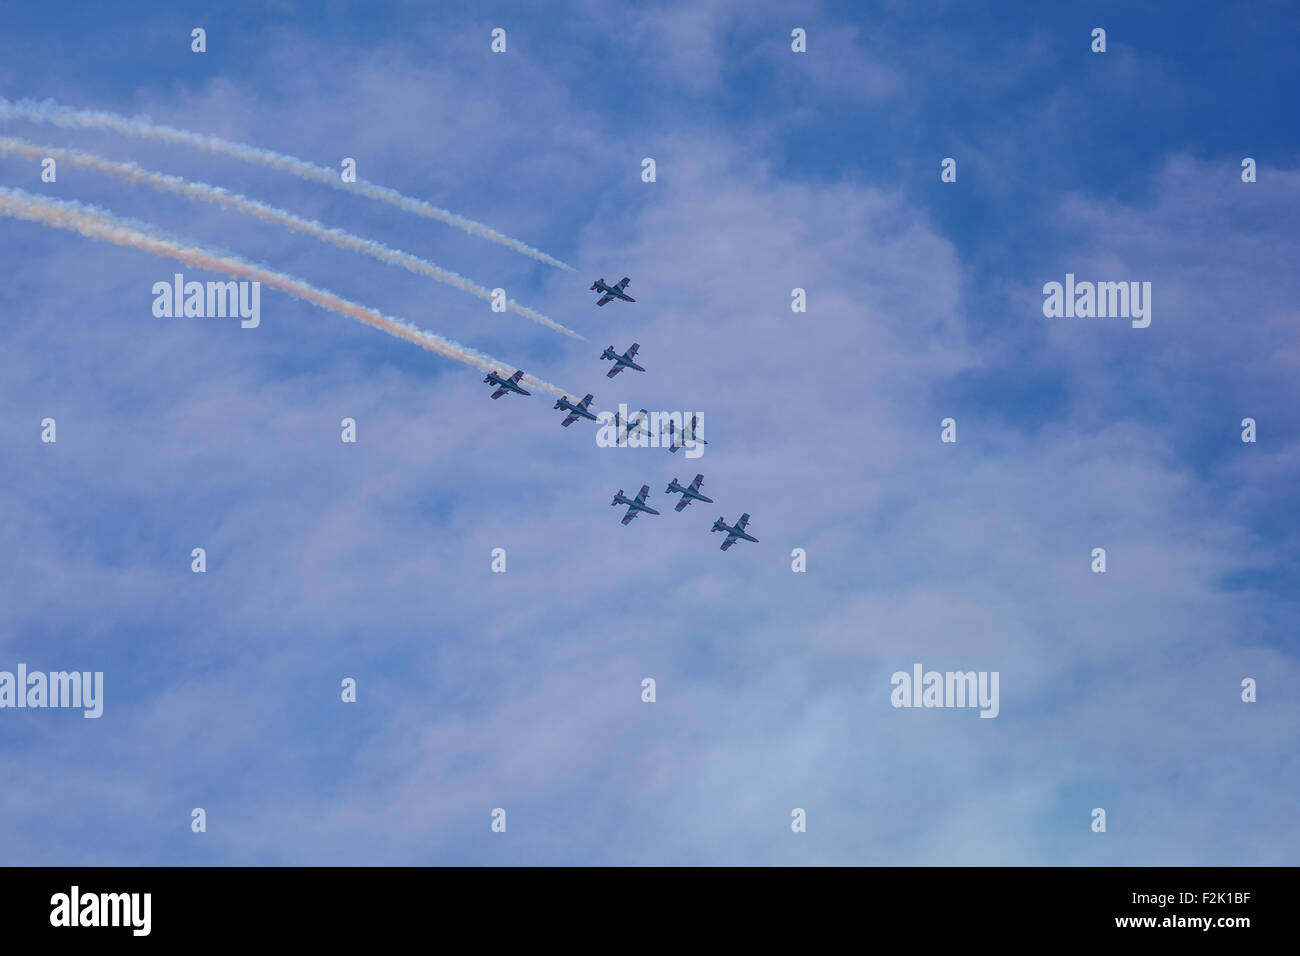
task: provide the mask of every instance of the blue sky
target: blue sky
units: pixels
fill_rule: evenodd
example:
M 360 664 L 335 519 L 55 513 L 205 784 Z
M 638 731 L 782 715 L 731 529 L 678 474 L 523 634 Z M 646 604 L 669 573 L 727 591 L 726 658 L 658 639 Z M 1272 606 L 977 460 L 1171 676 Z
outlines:
M 41 864 L 1296 864 L 1299 388 L 1295 14 L 1282 4 L 1190 5 L 1176 16 L 1111 4 L 645 4 L 292 5 L 8 5 L 0 16 L 0 95 L 136 115 L 334 165 L 354 156 L 360 176 L 488 224 L 574 265 L 565 273 L 443 225 L 320 185 L 176 146 L 8 120 L 0 134 L 84 150 L 222 186 L 416 254 L 509 294 L 585 335 L 578 343 L 428 279 L 232 213 L 62 166 L 53 185 L 28 161 L 0 157 L 0 184 L 102 207 L 281 270 L 491 354 L 611 407 L 702 411 L 710 446 L 694 463 L 660 449 L 598 449 L 590 428 L 563 428 L 545 395 L 492 402 L 478 372 L 299 301 L 264 290 L 261 326 L 153 317 L 151 286 L 179 271 L 172 262 L 28 223 L 0 219 L 5 327 L 0 369 L 0 668 L 103 670 L 105 714 L 0 709 L 0 862 Z M 1043 317 L 1041 288 L 1065 276 L 1153 283 L 1152 323 Z M 890 707 L 892 672 L 931 669 L 1000 672 L 1000 714 Z M 669 479 L 701 472 L 716 502 L 620 525 L 609 497 L 647 483 L 658 507 Z M 710 522 L 745 511 L 760 542 L 720 552 Z M 648 371 L 606 380 L 599 350 L 635 341 Z M 596 309 L 588 284 L 629 274 L 637 303 Z M 1088 571 L 1093 547 L 1108 549 L 1107 574 Z M 341 418 L 358 421 L 358 443 L 339 442 Z M 207 29 L 207 54 L 189 52 L 192 27 Z M 508 53 L 489 52 L 491 28 L 507 30 Z M 39 442 L 42 418 L 58 420 L 57 444 Z M 808 289 L 808 312 L 790 312 L 791 288 Z M 1107 29 L 1107 53 L 1089 52 L 1091 28 Z M 190 573 L 191 548 L 207 549 L 208 572 Z M 339 701 L 342 678 L 358 680 L 358 703 Z M 1240 701 L 1242 678 L 1259 681 L 1258 703 Z M 792 28 L 807 29 L 808 53 L 790 52 Z M 1245 416 L 1258 420 L 1259 442 L 1239 441 Z M 957 444 L 939 442 L 944 417 L 957 419 Z M 1258 183 L 1240 182 L 1244 156 L 1258 161 Z M 207 810 L 207 833 L 190 832 L 191 808 Z M 939 182 L 946 156 L 958 159 L 957 183 Z M 507 549 L 508 572 L 490 573 L 494 547 Z M 793 807 L 807 810 L 808 832 L 790 832 Z M 1107 833 L 1089 829 L 1093 807 L 1107 809 Z M 507 809 L 507 833 L 490 832 L 494 807 Z M 640 181 L 644 156 L 657 159 L 657 182 Z

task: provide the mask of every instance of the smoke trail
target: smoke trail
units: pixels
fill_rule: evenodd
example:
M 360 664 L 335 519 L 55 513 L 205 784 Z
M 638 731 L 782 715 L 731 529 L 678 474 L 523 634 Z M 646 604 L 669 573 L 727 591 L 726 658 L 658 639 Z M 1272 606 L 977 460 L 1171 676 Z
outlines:
M 181 177 L 150 172 L 132 163 L 120 163 L 81 151 L 33 144 L 18 138 L 0 137 L 0 153 L 35 159 L 50 157 L 65 163 L 108 174 L 133 185 L 142 183 L 153 188 L 212 203 L 257 217 L 309 235 L 345 249 L 363 253 L 448 284 L 485 300 L 492 301 L 492 292 L 466 278 L 413 255 L 298 216 L 215 186 L 188 181 Z M 511 310 L 545 326 L 585 341 L 584 337 L 514 300 L 508 300 L 507 305 Z
M 0 186 L 0 214 L 78 233 L 88 237 L 178 260 L 188 265 L 259 283 L 320 307 L 358 320 L 444 356 L 485 370 L 507 371 L 512 367 L 486 355 L 401 320 L 347 300 L 297 279 L 245 261 L 233 256 L 226 256 L 149 232 L 145 227 L 118 219 L 106 211 L 74 202 L 41 198 L 17 189 Z M 543 380 L 525 374 L 523 382 L 558 395 L 571 394 Z
M 128 117 L 101 111 L 78 110 L 58 105 L 52 100 L 39 101 L 28 99 L 12 102 L 0 96 L 0 119 L 19 119 L 48 123 L 65 128 L 101 129 L 123 134 L 194 147 L 207 152 L 224 155 L 286 172 L 301 178 L 318 181 L 342 190 L 361 194 L 419 215 L 438 220 L 490 241 L 507 246 L 533 258 L 562 269 L 572 271 L 572 267 L 526 244 L 498 232 L 485 225 L 404 195 L 395 190 L 359 179 L 354 183 L 343 183 L 338 171 L 283 154 L 249 145 L 153 123 L 146 117 Z

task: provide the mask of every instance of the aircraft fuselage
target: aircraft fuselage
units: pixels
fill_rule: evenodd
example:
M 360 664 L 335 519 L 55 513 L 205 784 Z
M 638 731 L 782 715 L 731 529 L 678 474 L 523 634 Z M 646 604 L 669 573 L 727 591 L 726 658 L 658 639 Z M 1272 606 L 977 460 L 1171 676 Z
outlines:
M 759 540 L 736 526 L 731 526 L 722 521 L 717 521 L 713 527 L 713 531 L 723 531 L 729 536 L 733 536 L 737 538 L 757 543 Z
M 660 514 L 657 510 L 634 499 L 630 499 L 620 494 L 616 494 L 612 503 L 614 505 L 626 505 L 634 511 L 640 511 L 656 515 Z
M 612 360 L 619 366 L 645 372 L 645 369 L 634 361 L 624 355 L 620 355 L 613 351 L 612 348 L 607 348 L 602 354 L 602 359 Z
M 510 379 L 501 377 L 501 376 L 490 370 L 484 379 L 484 383 L 491 384 L 502 390 L 514 392 L 523 395 L 532 395 L 529 391 L 521 387 Z
M 593 421 L 598 421 L 598 417 L 578 404 L 570 403 L 564 398 L 559 398 L 553 407 L 557 409 L 565 410 L 581 417 L 589 419 Z
M 713 503 L 713 499 L 706 496 L 688 486 L 682 486 L 674 480 L 670 485 L 668 489 L 668 493 L 679 493 L 688 498 L 707 503 Z

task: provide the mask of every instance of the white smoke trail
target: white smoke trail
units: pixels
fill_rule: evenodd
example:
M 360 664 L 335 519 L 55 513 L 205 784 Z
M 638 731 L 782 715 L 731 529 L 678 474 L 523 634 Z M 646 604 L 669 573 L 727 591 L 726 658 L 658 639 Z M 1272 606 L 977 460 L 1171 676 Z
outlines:
M 249 145 L 153 123 L 146 117 L 127 117 L 103 111 L 79 110 L 59 105 L 52 100 L 39 101 L 28 99 L 12 102 L 0 96 L 0 119 L 18 119 L 47 123 L 64 128 L 101 129 L 122 134 L 183 145 L 265 166 L 384 202 L 413 213 L 443 222 L 485 239 L 507 246 L 533 258 L 562 269 L 572 271 L 572 267 L 520 241 L 500 233 L 487 226 L 384 187 L 359 179 L 354 183 L 343 183 L 338 171 L 294 157 Z
M 401 320 L 345 299 L 297 279 L 231 256 L 223 255 L 149 232 L 147 227 L 121 220 L 106 211 L 74 202 L 42 198 L 18 189 L 0 187 L 0 214 L 78 233 L 88 237 L 178 260 L 194 267 L 221 273 L 240 279 L 260 282 L 265 286 L 339 314 L 353 318 L 436 353 L 486 371 L 493 368 L 505 374 L 512 367 L 486 355 Z M 557 395 L 574 394 L 533 376 L 524 375 L 523 382 Z
M 443 282 L 487 301 L 493 300 L 492 292 L 466 278 L 413 255 L 292 214 L 213 185 L 189 181 L 181 177 L 151 172 L 131 163 L 121 163 L 76 150 L 33 144 L 19 138 L 0 137 L 0 154 L 16 155 L 31 159 L 54 158 L 60 162 L 104 173 L 131 184 L 144 184 L 156 189 L 216 204 L 307 234 L 336 246 L 365 254 Z M 547 327 L 585 341 L 583 336 L 512 299 L 506 303 L 509 309 Z

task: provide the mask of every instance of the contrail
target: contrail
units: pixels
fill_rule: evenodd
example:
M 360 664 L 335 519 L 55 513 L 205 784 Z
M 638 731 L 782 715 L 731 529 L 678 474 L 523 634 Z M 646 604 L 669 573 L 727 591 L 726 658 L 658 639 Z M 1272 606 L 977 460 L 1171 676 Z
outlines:
M 572 267 L 524 243 L 496 231 L 485 225 L 404 195 L 395 190 L 359 179 L 354 183 L 343 183 L 339 171 L 294 157 L 249 145 L 153 123 L 146 117 L 127 117 L 104 111 L 79 110 L 62 106 L 49 99 L 42 101 L 26 99 L 15 102 L 0 97 L 0 119 L 18 119 L 48 123 L 65 128 L 102 129 L 122 134 L 189 146 L 272 168 L 350 192 L 355 192 L 419 215 L 438 220 L 490 241 L 504 245 L 533 258 L 562 269 L 572 271 Z
M 178 260 L 191 266 L 262 284 L 296 298 L 373 326 L 438 354 L 485 370 L 495 369 L 502 372 L 517 368 L 404 321 L 342 298 L 298 279 L 247 262 L 236 257 L 223 255 L 149 232 L 146 227 L 121 220 L 106 211 L 74 202 L 42 198 L 18 189 L 0 187 L 0 214 L 78 233 L 88 237 Z M 524 382 L 557 395 L 573 394 L 534 376 L 524 375 Z
M 292 214 L 213 185 L 189 181 L 181 177 L 151 172 L 131 163 L 121 163 L 76 150 L 33 144 L 18 138 L 0 136 L 0 153 L 20 156 L 31 159 L 54 158 L 61 162 L 107 174 L 131 184 L 143 184 L 190 198 L 209 202 L 296 230 L 337 246 L 371 256 L 448 284 L 487 301 L 493 298 L 491 291 L 458 274 L 413 255 Z M 521 315 L 555 330 L 585 341 L 583 336 L 512 299 L 507 301 L 507 307 Z

